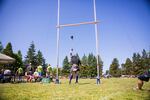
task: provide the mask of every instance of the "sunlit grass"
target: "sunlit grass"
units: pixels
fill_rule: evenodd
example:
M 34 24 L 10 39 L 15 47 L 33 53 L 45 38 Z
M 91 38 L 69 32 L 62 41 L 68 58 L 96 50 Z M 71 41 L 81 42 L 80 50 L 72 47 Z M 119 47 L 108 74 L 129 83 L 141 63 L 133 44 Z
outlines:
M 68 80 L 61 80 L 61 84 L 56 84 L 52 83 L 48 84 L 34 83 L 26 83 L 12 84 L 10 83 L 0 84 L 0 100 L 150 100 L 150 82 L 145 83 L 143 89 L 145 90 L 141 91 L 135 91 L 134 92 L 133 87 L 135 87 L 137 79 L 123 78 L 112 78 L 108 79 L 102 79 L 100 85 L 96 85 L 96 80 L 94 79 L 81 79 L 79 80 L 79 84 L 75 84 L 73 79 L 72 84 L 68 85 Z

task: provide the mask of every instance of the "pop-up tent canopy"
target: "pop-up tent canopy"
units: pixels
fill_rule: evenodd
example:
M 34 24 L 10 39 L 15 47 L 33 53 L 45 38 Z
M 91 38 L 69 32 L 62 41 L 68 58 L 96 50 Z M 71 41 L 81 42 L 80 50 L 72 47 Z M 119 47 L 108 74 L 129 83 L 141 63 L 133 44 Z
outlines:
M 4 54 L 1 54 L 0 52 L 0 64 L 7 64 L 12 63 L 16 60 L 15 59 L 8 56 Z

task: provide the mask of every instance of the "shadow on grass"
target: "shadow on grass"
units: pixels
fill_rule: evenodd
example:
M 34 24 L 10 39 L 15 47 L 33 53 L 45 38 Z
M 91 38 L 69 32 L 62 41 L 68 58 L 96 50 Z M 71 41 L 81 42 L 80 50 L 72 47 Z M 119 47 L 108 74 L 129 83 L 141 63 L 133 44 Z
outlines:
M 3 92 L 4 88 L 2 87 L 0 87 L 0 100 L 6 100 L 8 99 L 3 96 Z M 0 85 L 1 85 L 1 84 L 0 83 Z
M 141 90 L 149 95 L 148 96 L 142 99 L 145 100 L 150 100 L 150 90 L 146 89 Z
M 145 100 L 150 100 L 150 94 L 147 99 Z
M 82 85 L 90 84 L 92 83 L 79 83 L 77 84 Z
M 145 97 L 143 97 L 143 100 L 150 100 L 150 90 L 146 89 L 141 89 L 143 90 L 137 90 L 135 91 L 140 91 L 138 92 L 149 94 Z
M 150 90 L 143 90 L 145 91 L 149 94 L 148 95 L 144 100 L 150 100 Z

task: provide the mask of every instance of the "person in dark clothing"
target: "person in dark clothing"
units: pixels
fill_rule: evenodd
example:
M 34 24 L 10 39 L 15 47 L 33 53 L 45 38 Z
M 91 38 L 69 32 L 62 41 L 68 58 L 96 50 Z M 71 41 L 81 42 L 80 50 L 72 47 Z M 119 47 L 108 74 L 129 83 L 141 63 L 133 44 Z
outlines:
M 2 82 L 3 84 L 4 80 L 4 69 L 1 69 L 0 74 L 0 84 Z
M 150 69 L 147 71 L 142 75 L 138 76 L 137 88 L 136 86 L 135 90 L 142 90 L 143 84 L 144 86 L 144 81 L 147 82 L 149 81 L 150 77 Z
M 80 69 L 79 68 L 80 64 L 81 65 L 80 59 L 76 56 L 71 56 L 71 62 L 70 62 L 72 66 L 70 71 L 70 75 L 69 80 L 70 78 L 69 83 L 70 84 L 71 84 L 71 80 L 72 80 L 74 74 L 76 77 L 76 82 L 74 83 L 78 83 L 78 73 Z

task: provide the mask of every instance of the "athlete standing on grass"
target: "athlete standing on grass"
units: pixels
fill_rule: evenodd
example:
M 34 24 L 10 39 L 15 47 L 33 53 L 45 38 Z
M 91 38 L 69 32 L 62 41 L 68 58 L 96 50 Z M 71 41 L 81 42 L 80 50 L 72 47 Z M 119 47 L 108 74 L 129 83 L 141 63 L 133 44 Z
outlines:
M 76 79 L 76 82 L 74 83 L 78 83 L 78 73 L 80 69 L 79 68 L 79 67 L 81 64 L 79 57 L 77 55 L 73 55 L 73 53 L 72 55 L 73 49 L 71 49 L 71 54 L 70 52 L 71 60 L 70 62 L 71 66 L 70 75 L 69 80 L 69 84 L 71 84 L 71 81 L 74 75 L 75 75 Z

